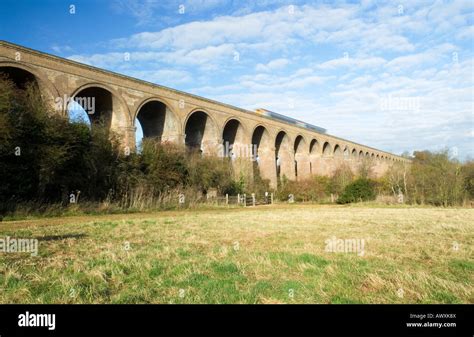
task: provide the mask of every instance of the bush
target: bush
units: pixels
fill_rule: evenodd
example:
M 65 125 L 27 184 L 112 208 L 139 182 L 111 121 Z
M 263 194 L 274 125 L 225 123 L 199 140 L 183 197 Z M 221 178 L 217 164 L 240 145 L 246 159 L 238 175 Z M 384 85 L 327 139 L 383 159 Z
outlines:
M 351 203 L 361 201 L 365 201 L 374 200 L 376 196 L 374 186 L 374 182 L 368 179 L 360 178 L 348 185 L 347 185 L 342 194 L 338 199 L 336 203 L 342 204 Z
M 100 200 L 107 196 L 108 192 L 114 185 L 116 173 L 115 165 L 118 157 L 118 144 L 111 139 L 107 130 L 98 125 L 91 131 L 85 123 L 71 123 L 66 119 L 53 113 L 43 101 L 37 87 L 33 85 L 27 85 L 25 89 L 17 89 L 12 82 L 2 77 L 0 81 L 0 126 L 3 135 L 0 139 L 0 204 L 2 209 L 13 207 L 19 203 L 33 201 L 40 203 L 68 203 L 70 193 L 81 190 L 81 196 L 91 200 Z
M 427 151 L 415 152 L 413 162 L 410 169 L 410 174 L 407 180 L 407 187 L 410 198 L 413 203 L 418 203 L 422 204 L 426 203 L 438 206 L 448 206 L 460 204 L 468 197 L 469 183 L 469 162 L 463 166 L 456 160 L 450 158 L 447 150 L 434 153 Z
M 469 199 L 474 199 L 474 160 L 473 162 L 472 160 L 465 163 L 462 168 L 462 173 L 464 177 L 464 183 L 466 192 Z
M 345 187 L 353 181 L 354 175 L 348 164 L 344 163 L 338 167 L 334 172 L 330 179 L 328 186 L 328 191 L 330 194 L 339 195 L 344 191 Z
M 285 181 L 281 184 L 279 189 L 277 193 L 277 198 L 282 201 L 287 201 L 289 194 L 293 194 L 295 198 L 295 201 L 301 201 L 324 202 L 328 200 L 328 196 L 331 192 L 330 193 L 331 184 L 331 180 L 329 177 L 321 176 L 316 176 L 305 180 L 295 181 Z

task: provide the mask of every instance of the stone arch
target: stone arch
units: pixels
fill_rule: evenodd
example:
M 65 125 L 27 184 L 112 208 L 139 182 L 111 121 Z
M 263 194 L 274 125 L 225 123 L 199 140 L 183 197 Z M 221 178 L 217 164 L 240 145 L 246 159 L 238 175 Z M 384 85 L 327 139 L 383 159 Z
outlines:
M 267 129 L 262 125 L 257 125 L 254 129 L 252 133 L 252 137 L 251 141 L 252 145 L 252 152 L 254 160 L 255 160 L 259 166 L 262 155 L 263 151 L 273 151 L 273 146 L 271 140 L 271 136 Z M 272 160 L 273 162 L 273 157 Z
M 357 161 L 359 158 L 359 153 L 356 148 L 353 148 L 352 152 L 351 153 L 351 158 L 353 161 Z
M 334 157 L 338 157 L 339 158 L 343 156 L 343 152 L 341 148 L 337 143 L 334 148 L 334 152 L 333 153 Z
M 306 140 L 302 135 L 298 135 L 295 139 L 294 143 L 295 163 L 294 161 L 295 173 L 295 179 L 301 178 L 303 179 L 308 177 L 310 173 L 310 166 L 309 149 Z
M 135 112 L 132 125 L 136 126 L 137 119 L 143 129 L 143 138 L 155 138 L 161 141 L 179 142 L 179 136 L 180 122 L 178 117 L 166 102 L 159 98 L 152 97 L 145 100 L 139 105 Z
M 217 125 L 211 116 L 207 112 L 202 109 L 195 109 L 189 113 L 184 124 L 185 144 L 188 149 L 193 151 L 197 151 L 203 154 L 207 155 L 211 154 L 212 155 L 216 154 L 217 150 L 217 145 L 220 143 L 218 133 Z
M 275 161 L 277 177 L 279 179 L 285 176 L 292 181 L 295 177 L 294 166 L 294 160 L 293 149 L 291 145 L 291 141 L 287 133 L 283 129 L 276 134 L 275 140 Z
M 222 143 L 224 150 L 222 154 L 223 157 L 228 157 L 232 158 L 245 157 L 250 158 L 252 154 L 251 149 L 246 146 L 246 133 L 243 125 L 240 120 L 234 117 L 230 117 L 224 124 L 222 135 Z
M 350 155 L 349 148 L 346 146 L 345 145 L 343 152 L 343 157 L 345 160 L 349 160 L 350 159 Z
M 313 138 L 310 143 L 309 150 L 310 164 L 310 173 L 311 175 L 316 174 L 318 174 L 320 170 L 320 166 L 318 162 L 320 159 L 320 150 L 321 152 L 320 145 L 318 141 L 318 140 Z
M 263 179 L 268 179 L 273 187 L 276 187 L 277 181 L 275 158 L 276 158 L 274 145 L 272 141 L 272 137 L 267 128 L 262 125 L 257 125 L 253 130 L 251 139 L 252 149 L 252 156 L 254 173 L 254 177 L 258 172 Z
M 322 156 L 325 157 L 331 157 L 333 154 L 332 148 L 329 142 L 326 141 L 323 145 L 322 150 Z
M 135 132 L 128 107 L 123 98 L 112 88 L 104 84 L 93 82 L 81 86 L 74 90 L 70 97 L 74 102 L 82 107 L 87 114 L 92 126 L 99 124 L 103 125 L 108 129 L 117 134 L 123 146 L 129 149 L 135 148 Z M 70 101 L 65 113 L 69 113 L 69 108 L 72 102 Z
M 364 153 L 361 149 L 359 152 L 358 159 L 362 159 L 364 155 Z
M 319 146 L 320 146 L 318 140 L 313 138 L 310 143 L 309 149 L 309 153 L 311 154 L 315 154 L 315 155 L 320 151 Z
M 92 123 L 95 122 L 99 122 L 101 119 L 105 121 L 109 127 L 127 126 L 131 125 L 130 117 L 126 103 L 121 98 L 112 88 L 100 83 L 89 83 L 78 88 L 72 93 L 70 97 L 81 105 L 87 113 Z
M 57 113 L 64 115 L 66 107 L 64 102 L 58 100 L 63 99 L 52 82 L 48 80 L 46 75 L 45 75 L 39 70 L 17 62 L 0 61 L 0 73 L 3 73 L 15 83 L 17 87 L 24 88 L 27 82 L 33 82 L 38 88 L 45 102 L 54 108 Z

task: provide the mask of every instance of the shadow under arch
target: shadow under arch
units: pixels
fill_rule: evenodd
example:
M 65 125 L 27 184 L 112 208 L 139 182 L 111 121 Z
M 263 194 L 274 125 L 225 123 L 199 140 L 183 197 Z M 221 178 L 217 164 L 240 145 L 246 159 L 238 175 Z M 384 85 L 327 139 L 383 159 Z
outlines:
M 66 107 L 61 106 L 58 110 L 55 103 L 60 96 L 58 91 L 52 82 L 48 80 L 46 76 L 38 69 L 34 69 L 31 67 L 18 62 L 0 61 L 0 73 L 1 73 L 8 78 L 20 89 L 26 89 L 27 83 L 31 83 L 38 88 L 45 102 L 54 107 L 56 112 L 63 115 Z
M 195 109 L 189 113 L 184 124 L 185 144 L 187 150 L 199 152 L 203 154 L 215 154 L 215 149 L 214 148 L 217 144 L 218 134 L 217 129 L 217 125 L 209 114 L 203 110 L 199 109 Z
M 133 118 L 133 126 L 137 127 L 137 120 L 143 131 L 143 138 L 155 138 L 161 141 L 177 141 L 177 137 L 180 129 L 180 124 L 177 116 L 166 102 L 159 98 L 152 97 L 145 100 L 138 106 Z

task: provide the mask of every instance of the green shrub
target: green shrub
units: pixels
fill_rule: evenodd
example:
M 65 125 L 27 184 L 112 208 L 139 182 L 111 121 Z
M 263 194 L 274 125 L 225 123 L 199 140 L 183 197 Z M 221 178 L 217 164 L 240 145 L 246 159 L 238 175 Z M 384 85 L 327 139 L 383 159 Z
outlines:
M 363 178 L 359 178 L 352 183 L 346 186 L 341 196 L 338 199 L 336 203 L 343 204 L 361 201 L 365 201 L 374 200 L 376 196 L 374 186 L 374 182 L 368 179 Z

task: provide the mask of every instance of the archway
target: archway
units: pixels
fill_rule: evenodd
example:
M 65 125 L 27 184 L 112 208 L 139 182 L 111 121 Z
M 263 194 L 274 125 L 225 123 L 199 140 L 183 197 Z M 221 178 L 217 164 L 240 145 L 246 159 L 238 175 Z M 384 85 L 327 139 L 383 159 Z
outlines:
M 78 91 L 72 98 L 72 102 L 68 106 L 69 117 L 72 119 L 81 115 L 87 116 L 91 125 L 101 125 L 108 129 L 111 129 L 114 107 L 114 98 L 111 92 L 103 87 L 95 86 L 90 86 Z M 85 115 L 81 112 L 84 111 Z
M 358 154 L 357 155 L 357 151 L 355 148 L 352 150 L 351 157 L 353 160 L 357 160 Z
M 223 150 L 221 156 L 230 158 L 234 160 L 240 157 L 245 157 L 249 158 L 252 154 L 251 150 L 245 146 L 244 132 L 243 128 L 241 124 L 238 120 L 234 119 L 230 119 L 225 125 L 223 131 L 222 137 L 223 141 Z
M 4 75 L 8 79 L 12 81 L 16 86 L 18 88 L 24 90 L 30 85 L 31 85 L 39 89 L 39 85 L 37 77 L 32 73 L 24 69 L 16 67 L 8 66 L 0 66 L 0 73 Z
M 293 180 L 295 179 L 294 164 L 294 157 L 292 154 L 292 149 L 288 135 L 284 131 L 280 131 L 277 135 L 275 141 L 275 156 L 276 170 L 278 179 L 283 178 L 284 175 L 288 179 Z
M 320 160 L 320 147 L 319 143 L 316 139 L 312 139 L 310 143 L 309 151 L 310 163 L 310 175 L 313 175 L 320 174 L 320 166 L 321 166 L 319 162 Z
M 331 145 L 327 142 L 325 142 L 323 146 L 322 153 L 323 157 L 331 157 L 333 154 Z
M 345 147 L 343 152 L 343 156 L 345 160 L 349 160 L 350 158 L 350 153 L 348 147 Z
M 192 113 L 188 118 L 185 127 L 185 145 L 189 150 L 198 152 L 202 154 L 211 155 L 215 155 L 217 152 L 217 142 L 218 138 L 217 129 L 214 123 L 208 114 L 199 110 Z
M 310 173 L 309 149 L 305 139 L 300 135 L 298 135 L 295 140 L 294 145 L 295 161 L 294 166 L 295 164 L 295 179 L 304 179 L 308 177 Z
M 275 162 L 275 151 L 272 143 L 270 134 L 267 129 L 263 126 L 260 125 L 255 128 L 253 132 L 251 141 L 252 145 L 252 158 L 253 162 L 254 176 L 258 174 L 264 179 L 268 179 L 272 187 L 276 187 L 277 183 L 277 176 Z
M 151 100 L 143 104 L 139 109 L 138 109 L 134 123 L 137 128 L 136 144 L 139 144 L 144 139 L 149 138 L 153 138 L 161 142 L 167 142 L 165 141 L 175 142 L 177 141 L 178 131 L 178 123 L 175 116 L 165 103 L 158 100 Z

